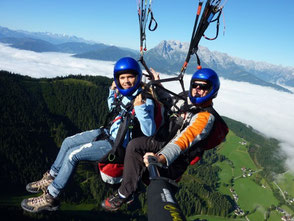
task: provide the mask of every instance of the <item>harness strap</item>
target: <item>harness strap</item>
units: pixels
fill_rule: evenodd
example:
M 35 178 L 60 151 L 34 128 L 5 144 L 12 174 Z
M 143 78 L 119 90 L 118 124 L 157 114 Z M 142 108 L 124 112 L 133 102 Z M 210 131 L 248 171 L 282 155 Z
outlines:
M 146 34 L 145 29 L 146 31 L 146 26 L 149 14 L 151 16 L 148 28 L 151 31 L 155 31 L 158 25 L 153 15 L 153 13 L 151 7 L 152 1 L 150 0 L 148 4 L 148 1 L 146 0 L 144 1 L 145 3 L 144 5 L 143 1 L 144 0 L 138 1 L 138 14 L 140 30 L 140 52 L 143 57 L 143 51 L 145 51 L 147 50 L 146 45 Z M 145 44 L 145 46 L 143 49 L 143 45 Z M 152 26 L 153 24 L 153 28 Z
M 155 19 L 153 15 L 153 11 L 152 13 L 151 9 L 148 9 L 148 12 L 149 10 L 151 15 L 150 22 L 148 28 L 150 31 L 155 31 L 158 25 L 158 24 Z M 152 29 L 152 23 L 155 23 L 154 27 Z
M 121 102 L 122 104 L 122 98 L 117 96 L 119 95 L 116 93 L 115 92 L 114 98 L 114 102 L 111 104 L 116 106 L 114 107 L 116 108 L 114 108 L 108 113 L 106 117 L 103 125 L 102 128 L 109 128 L 110 126 L 110 122 L 111 122 L 110 120 L 111 116 L 115 116 L 121 111 L 120 104 Z
M 120 158 L 122 154 L 121 152 L 125 150 L 119 151 L 119 149 L 123 147 L 122 146 L 124 141 L 124 139 L 127 133 L 132 127 L 132 123 L 135 116 L 135 113 L 133 107 L 133 103 L 135 99 L 134 99 L 126 105 L 122 104 L 121 104 L 126 110 L 123 114 L 122 116 L 116 118 L 115 121 L 121 119 L 121 123 L 118 130 L 117 135 L 113 143 L 113 147 L 109 154 L 108 155 L 108 159 L 111 163 L 112 162 L 118 157 Z M 130 110 L 132 110 L 131 114 L 130 111 Z
M 219 29 L 219 21 L 223 7 L 224 6 L 219 6 L 221 1 L 222 0 L 207 0 L 203 10 L 202 12 L 203 1 L 199 1 L 196 17 L 193 29 L 191 38 L 190 45 L 186 58 L 181 70 L 181 73 L 185 71 L 189 62 L 190 58 L 192 54 L 196 54 L 197 57 L 198 69 L 201 69 L 200 60 L 197 54 L 198 49 L 198 45 L 202 36 L 208 40 L 214 40 L 218 37 Z M 213 38 L 209 38 L 204 35 L 204 33 L 208 27 L 210 23 L 214 22 L 217 21 L 216 32 L 216 36 Z M 217 18 L 213 20 L 214 14 L 218 14 Z M 199 17 L 200 19 L 199 23 L 198 24 Z

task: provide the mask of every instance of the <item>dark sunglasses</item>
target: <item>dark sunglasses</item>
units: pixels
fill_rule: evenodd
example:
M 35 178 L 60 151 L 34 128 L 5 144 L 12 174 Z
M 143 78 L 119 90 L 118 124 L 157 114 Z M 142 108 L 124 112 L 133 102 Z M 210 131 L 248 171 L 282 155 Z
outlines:
M 191 87 L 192 85 L 192 88 L 195 88 L 200 87 L 198 88 L 202 90 L 206 90 L 210 89 L 211 85 L 209 84 L 197 83 L 193 82 L 195 83 L 192 83 Z

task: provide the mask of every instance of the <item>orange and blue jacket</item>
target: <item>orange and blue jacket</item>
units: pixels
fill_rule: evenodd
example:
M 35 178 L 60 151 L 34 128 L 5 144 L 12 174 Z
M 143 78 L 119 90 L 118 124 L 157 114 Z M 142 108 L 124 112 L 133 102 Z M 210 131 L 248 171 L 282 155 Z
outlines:
M 198 143 L 201 146 L 206 139 L 209 138 L 215 122 L 217 119 L 213 114 L 206 111 L 201 111 L 197 113 L 187 112 L 183 115 L 184 121 L 183 125 L 184 129 L 181 129 L 175 137 L 157 154 L 161 154 L 165 156 L 167 162 L 167 166 L 168 166 L 181 155 L 182 155 L 186 152 L 191 151 L 191 149 L 197 147 Z

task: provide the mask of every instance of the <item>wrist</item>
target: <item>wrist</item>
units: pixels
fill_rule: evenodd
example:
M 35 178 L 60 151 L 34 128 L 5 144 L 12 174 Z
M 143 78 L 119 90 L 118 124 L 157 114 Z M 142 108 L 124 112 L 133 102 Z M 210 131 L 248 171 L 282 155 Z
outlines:
M 159 163 L 166 164 L 166 159 L 164 155 L 160 154 L 161 155 L 157 155 L 157 159 Z

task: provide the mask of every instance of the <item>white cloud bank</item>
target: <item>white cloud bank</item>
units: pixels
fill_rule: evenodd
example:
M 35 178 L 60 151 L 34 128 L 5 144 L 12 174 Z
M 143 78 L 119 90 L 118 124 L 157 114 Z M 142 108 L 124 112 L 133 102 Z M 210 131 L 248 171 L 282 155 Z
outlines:
M 95 61 L 87 59 L 72 58 L 70 54 L 50 52 L 42 53 L 37 53 L 32 51 L 20 50 L 12 48 L 0 43 L 0 69 L 6 70 L 12 72 L 37 78 L 43 78 L 41 77 L 52 78 L 58 76 L 66 76 L 72 74 L 93 75 L 110 76 L 112 72 L 114 62 L 104 61 Z
M 214 101 L 214 105 L 220 114 L 242 122 L 251 126 L 257 130 L 270 137 L 276 138 L 282 142 L 281 147 L 285 154 L 286 152 L 287 159 L 285 163 L 287 167 L 294 171 L 294 101 L 294 95 L 288 93 L 277 91 L 271 88 L 254 85 L 247 83 L 221 79 L 221 87 L 218 97 Z M 2 44 L 0 44 L 0 69 L 37 78 L 45 77 L 50 78 L 58 76 L 65 76 L 70 74 L 97 75 L 112 77 L 112 73 L 114 62 L 110 62 L 93 60 L 74 58 L 69 54 L 57 53 L 39 53 L 28 51 L 15 49 Z M 165 84 L 166 87 L 171 89 L 176 92 L 180 92 L 181 88 L 178 82 Z M 191 76 L 186 75 L 184 79 L 186 88 L 188 88 L 189 82 Z M 161 78 L 167 78 L 167 75 L 161 74 Z

